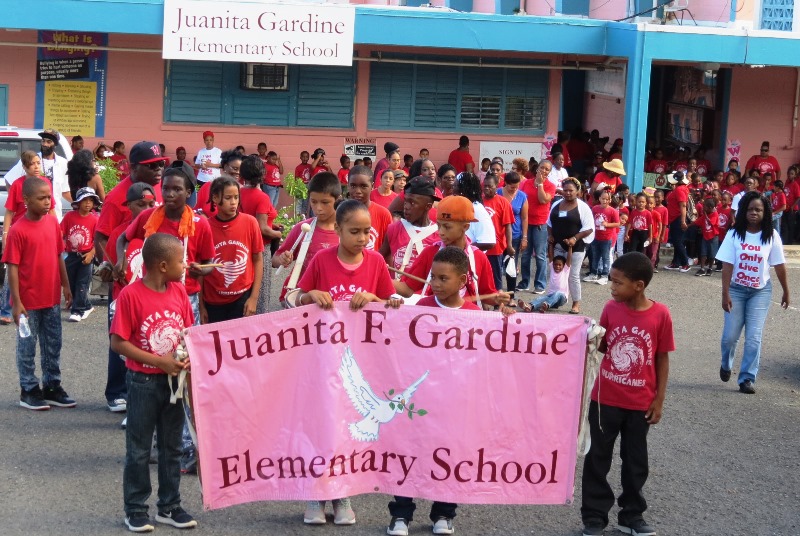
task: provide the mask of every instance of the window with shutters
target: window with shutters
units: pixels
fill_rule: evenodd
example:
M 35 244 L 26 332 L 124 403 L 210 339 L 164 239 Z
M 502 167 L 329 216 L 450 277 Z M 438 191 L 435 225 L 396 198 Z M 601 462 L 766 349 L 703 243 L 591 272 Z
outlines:
M 340 67 L 305 65 L 250 64 L 172 60 L 166 63 L 164 113 L 165 122 L 239 125 L 338 128 L 352 129 L 356 86 L 355 67 Z
M 386 129 L 397 130 L 447 131 L 457 130 L 493 133 L 523 133 L 531 135 L 543 134 L 546 126 L 547 96 L 549 81 L 549 71 L 524 68 L 490 68 L 470 66 L 428 65 L 415 65 L 376 62 L 370 65 L 370 80 L 368 128 L 376 130 Z

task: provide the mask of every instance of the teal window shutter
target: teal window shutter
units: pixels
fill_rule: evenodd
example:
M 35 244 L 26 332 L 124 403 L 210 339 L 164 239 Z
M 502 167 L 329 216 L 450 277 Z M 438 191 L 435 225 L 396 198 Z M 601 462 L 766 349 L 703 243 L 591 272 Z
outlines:
M 370 63 L 370 82 L 368 102 L 368 128 L 374 130 L 397 129 L 408 129 L 412 127 L 412 95 L 414 71 L 414 66 L 409 64 Z
M 300 66 L 297 93 L 297 126 L 314 127 L 353 128 L 354 97 L 355 91 L 355 68 L 351 68 L 315 66 Z
M 453 129 L 457 127 L 459 69 L 455 67 L 426 65 L 417 65 L 416 72 L 414 97 L 414 127 L 426 130 L 436 130 Z
M 223 63 L 217 62 L 205 62 L 176 60 L 167 63 L 167 96 L 165 104 L 165 121 L 172 122 L 223 123 Z

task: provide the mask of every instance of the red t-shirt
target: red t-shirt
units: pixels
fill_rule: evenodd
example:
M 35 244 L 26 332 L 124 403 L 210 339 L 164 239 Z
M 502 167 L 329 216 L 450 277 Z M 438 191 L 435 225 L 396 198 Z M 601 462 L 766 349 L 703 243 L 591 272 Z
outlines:
M 688 170 L 688 161 L 686 160 L 678 160 L 673 163 L 673 171 L 680 171 L 684 173 L 685 174 Z
M 345 168 L 341 168 L 337 173 L 338 178 L 339 180 L 342 185 L 347 185 L 348 183 L 348 175 L 350 170 Z
M 295 169 L 295 177 L 302 179 L 303 182 L 307 184 L 310 181 L 311 177 L 312 168 L 310 164 L 299 164 Z
M 107 236 L 119 225 L 132 219 L 130 211 L 127 206 L 126 199 L 128 189 L 133 184 L 130 177 L 125 177 L 122 181 L 115 186 L 106 196 L 101 211 L 99 220 L 96 228 L 96 232 L 101 233 Z M 156 198 L 156 206 L 162 205 L 161 184 L 153 186 Z
M 800 198 L 800 181 L 794 179 L 793 181 L 785 185 L 784 191 L 786 196 L 787 206 L 786 210 L 789 211 L 793 210 L 794 205 L 796 201 Z
M 611 187 L 610 193 L 614 193 L 617 187 L 623 183 L 622 179 L 618 176 L 610 177 L 606 172 L 601 170 L 594 176 L 593 183 L 603 183 L 607 186 Z
M 61 303 L 61 283 L 59 258 L 65 249 L 58 220 L 49 213 L 38 221 L 33 221 L 25 217 L 18 220 L 9 230 L 4 246 L 2 262 L 18 265 L 20 299 L 26 309 L 31 310 L 50 308 Z
M 206 217 L 214 217 L 217 213 L 217 209 L 211 206 L 210 192 L 210 188 L 213 181 L 206 181 L 201 187 L 198 192 L 195 205 L 195 210 L 201 209 Z
M 210 226 L 207 218 L 194 215 L 195 233 L 188 239 L 186 264 L 211 260 L 215 254 L 214 244 Z M 152 214 L 157 209 L 153 208 L 142 211 L 137 218 L 133 220 L 126 230 L 125 235 L 128 242 L 136 239 L 145 240 L 144 226 Z M 157 232 L 165 233 L 178 237 L 179 221 L 172 221 L 165 217 Z M 185 279 L 186 291 L 190 296 L 201 291 L 199 281 L 189 276 L 188 271 Z M 183 244 L 183 239 L 179 238 Z
M 718 216 L 719 214 L 718 221 L 720 244 L 725 236 L 727 232 L 729 226 L 732 222 L 732 210 L 729 206 L 725 208 L 720 208 L 717 210 Z
M 660 216 L 660 220 L 663 226 L 662 235 L 664 238 L 664 242 L 667 242 L 669 229 L 668 215 L 668 211 L 666 207 L 662 205 L 654 207 L 654 211 L 658 212 Z
M 280 171 L 278 166 L 271 164 L 265 164 L 265 171 L 264 184 L 277 187 L 282 186 Z
M 127 175 L 130 171 L 130 165 L 127 156 L 123 155 L 115 154 L 110 157 L 110 158 L 115 164 L 121 175 Z
M 474 276 L 478 277 L 478 288 L 480 295 L 493 294 L 497 292 L 494 282 L 494 278 L 491 266 L 485 254 L 474 246 L 468 243 L 467 248 L 471 249 L 474 256 L 476 274 L 469 273 L 466 286 L 460 292 L 462 297 L 466 295 L 475 295 L 475 289 Z M 444 246 L 440 240 L 434 244 L 426 247 L 410 267 L 407 267 L 406 272 L 424 279 L 428 279 L 435 254 Z M 422 290 L 424 284 L 404 276 L 400 280 L 405 283 L 416 293 Z M 426 295 L 432 295 L 429 285 Z M 469 254 L 465 247 L 465 253 Z
M 430 296 L 424 297 L 418 300 L 416 304 L 418 306 L 436 307 L 440 308 L 451 309 L 442 305 L 438 303 L 435 296 Z M 462 304 L 459 308 L 461 310 L 476 310 L 478 311 L 483 310 L 473 302 L 464 300 Z
M 141 278 L 144 274 L 143 260 L 141 254 L 143 244 L 142 240 L 136 239 L 128 243 L 125 256 L 126 260 L 126 265 L 125 284 L 115 280 L 112 287 L 112 298 L 116 298 L 124 287 L 133 280 L 133 273 L 137 274 L 137 279 Z M 108 247 L 107 246 L 106 257 L 112 265 L 117 265 L 116 244 L 117 240 L 126 230 L 130 222 L 126 222 L 115 228 L 109 236 Z
M 762 176 L 769 171 L 775 174 L 781 170 L 780 166 L 776 158 L 771 155 L 765 158 L 758 155 L 753 155 L 747 162 L 745 169 L 749 175 L 749 170 L 753 169 L 757 169 Z
M 786 208 L 787 200 L 786 195 L 780 190 L 773 190 L 771 197 L 770 195 L 771 206 L 774 214 L 775 211 L 781 207 Z
M 327 172 L 330 170 L 322 166 L 317 166 L 312 170 L 311 174 L 312 178 L 317 174 L 323 172 Z
M 551 201 L 546 203 L 540 203 L 538 196 L 538 188 L 535 183 L 535 180 L 525 180 L 519 189 L 527 195 L 529 209 L 528 212 L 528 225 L 541 225 L 546 224 L 549 215 L 552 198 L 556 194 L 556 189 L 555 185 L 546 179 L 543 184 L 545 193 L 550 196 Z
M 506 238 L 506 225 L 510 225 L 514 223 L 515 219 L 511 205 L 507 199 L 501 195 L 496 195 L 489 199 L 485 198 L 483 203 L 485 208 L 489 214 L 495 230 L 496 240 L 495 245 L 485 254 L 490 255 L 502 255 L 508 246 Z
M 710 161 L 705 159 L 700 159 L 702 160 L 697 160 L 697 172 L 700 176 L 705 177 L 709 176 L 709 173 L 711 169 L 711 165 Z
M 450 154 L 448 158 L 448 163 L 454 167 L 457 173 L 461 173 L 466 171 L 466 164 L 473 164 L 473 171 L 475 167 L 475 163 L 469 151 L 464 151 L 459 149 L 455 149 Z
M 652 214 L 646 209 L 643 210 L 633 209 L 630 214 L 627 226 L 633 230 L 638 231 L 650 231 L 652 224 Z
M 179 343 L 182 330 L 193 325 L 194 321 L 191 305 L 184 286 L 175 282 L 167 282 L 165 292 L 158 292 L 146 287 L 140 278 L 124 288 L 116 300 L 116 308 L 110 331 L 142 350 L 155 355 L 164 356 L 174 352 Z M 130 370 L 147 374 L 165 374 L 160 368 L 138 362 L 127 357 L 126 366 Z
M 386 238 L 389 244 L 393 268 L 402 269 L 402 264 L 407 248 L 410 244 L 411 238 L 406 230 L 402 220 L 394 222 L 387 227 Z M 423 247 L 434 244 L 440 240 L 438 232 L 434 231 L 431 235 L 422 240 Z M 412 266 L 419 253 L 416 247 L 413 247 L 406 267 Z M 422 231 L 425 228 L 413 227 Z
M 651 173 L 655 173 L 662 174 L 666 172 L 668 167 L 668 162 L 662 159 L 660 160 L 654 159 L 649 161 L 646 167 L 646 172 Z
M 302 275 L 307 269 L 312 259 L 321 251 L 339 245 L 339 239 L 338 234 L 332 230 L 327 230 L 315 227 L 304 261 L 300 274 Z M 304 222 L 310 225 L 313 219 L 306 219 L 293 227 L 274 255 L 278 256 L 291 249 L 302 232 L 301 227 Z M 290 267 L 281 292 L 280 299 L 284 300 L 286 289 L 293 266 Z M 293 251 L 293 257 L 296 259 L 302 245 L 301 241 Z
M 208 219 L 210 225 L 216 253 L 212 262 L 225 264 L 224 266 L 214 268 L 211 274 L 203 277 L 203 300 L 211 304 L 225 304 L 234 302 L 252 286 L 254 281 L 254 270 L 252 258 L 253 253 L 260 254 L 265 249 L 259 225 L 254 217 L 244 213 L 240 213 L 231 220 L 223 222 L 216 217 Z
M 608 206 L 604 208 L 600 205 L 596 205 L 592 207 L 592 212 L 594 217 L 595 229 L 595 240 L 604 241 L 612 240 L 619 232 L 619 227 L 606 228 L 604 223 L 619 223 L 619 212 L 612 207 Z
M 387 209 L 388 210 L 391 203 L 398 194 L 394 192 L 390 191 L 389 195 L 383 196 L 385 195 L 380 194 L 377 188 L 370 191 L 370 201 L 379 205 Z
M 689 199 L 689 193 L 688 186 L 682 184 L 677 186 L 674 190 L 668 194 L 666 199 L 668 218 L 668 224 L 670 223 L 680 216 L 681 213 L 679 203 L 688 203 Z
M 744 190 L 744 185 L 740 183 L 736 183 L 733 185 L 725 185 L 720 188 L 723 192 L 729 192 L 733 196 L 734 196 Z
M 374 251 L 364 250 L 362 262 L 354 269 L 344 266 L 337 257 L 338 245 L 322 251 L 315 255 L 299 282 L 297 286 L 305 292 L 316 290 L 329 292 L 333 301 L 349 301 L 356 292 L 369 292 L 384 300 L 389 299 L 395 290 L 384 259 L 380 254 Z
M 260 214 L 267 214 L 267 224 L 271 227 L 278 214 L 268 195 L 258 188 L 241 187 L 240 192 L 240 212 L 251 216 L 255 218 Z M 262 236 L 263 245 L 265 245 L 271 242 Z
M 65 214 L 61 222 L 61 230 L 64 237 L 66 246 L 65 249 L 68 252 L 78 252 L 82 254 L 94 249 L 94 235 L 98 219 L 98 214 L 92 210 L 86 217 L 82 216 L 76 209 Z
M 366 247 L 367 250 L 373 250 L 378 251 L 383 243 L 386 233 L 387 228 L 393 222 L 391 214 L 387 209 L 380 205 L 375 203 L 370 203 L 368 209 L 370 216 L 371 222 L 370 239 Z
M 604 338 L 608 348 L 601 362 L 599 374 L 592 391 L 591 399 L 602 404 L 638 411 L 646 411 L 656 396 L 657 383 L 655 357 L 657 353 L 671 352 L 675 350 L 672 322 L 669 310 L 665 305 L 652 301 L 651 307 L 644 311 L 633 311 L 623 303 L 612 301 L 606 303 L 601 316 L 600 325 L 607 329 Z
M 699 211 L 697 220 L 694 222 L 701 230 L 703 239 L 710 240 L 719 235 L 719 213 L 715 211 L 711 215 L 707 214 L 703 211 Z
M 25 215 L 27 211 L 27 206 L 22 195 L 23 187 L 26 177 L 22 176 L 12 183 L 7 192 L 7 198 L 4 206 L 6 210 L 15 212 L 10 223 L 12 225 Z M 52 182 L 46 178 L 40 177 L 50 185 L 51 193 L 51 198 L 53 195 Z M 51 200 L 54 202 L 59 202 L 56 200 Z
M 662 218 L 658 210 L 654 209 L 652 210 L 648 210 L 651 216 L 652 220 L 652 226 L 653 242 L 659 242 L 661 235 L 661 228 L 663 224 Z

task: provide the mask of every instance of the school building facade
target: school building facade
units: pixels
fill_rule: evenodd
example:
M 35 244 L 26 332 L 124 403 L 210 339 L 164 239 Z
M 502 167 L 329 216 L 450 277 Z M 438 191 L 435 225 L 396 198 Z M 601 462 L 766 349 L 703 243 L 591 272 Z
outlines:
M 98 141 L 123 140 L 128 147 L 142 138 L 164 142 L 171 157 L 181 144 L 191 157 L 202 146 L 201 131 L 214 130 L 220 149 L 242 144 L 251 152 L 261 140 L 280 153 L 288 172 L 303 149 L 325 148 L 334 169 L 347 138 L 375 139 L 380 158 L 384 141 L 395 141 L 406 154 L 427 147 L 434 161 L 442 164 L 462 133 L 470 136 L 472 157 L 478 159 L 481 142 L 542 142 L 555 132 L 598 129 L 604 137 L 624 138 L 624 161 L 633 187 L 641 185 L 646 143 L 705 146 L 715 167 L 723 168 L 735 139 L 745 161 L 767 139 L 783 168 L 800 160 L 796 139 L 800 104 L 800 28 L 793 0 L 677 0 L 663 7 L 664 0 L 435 0 L 432 6 L 420 6 L 420 0 L 369 0 L 356 6 L 353 66 L 287 65 L 268 72 L 284 81 L 275 91 L 248 88 L 249 64 L 161 59 L 164 0 L 6 0 L 0 26 L 0 122 L 27 128 L 37 125 L 37 51 L 43 47 L 38 30 L 107 33 L 102 135 L 85 140 L 89 149 Z

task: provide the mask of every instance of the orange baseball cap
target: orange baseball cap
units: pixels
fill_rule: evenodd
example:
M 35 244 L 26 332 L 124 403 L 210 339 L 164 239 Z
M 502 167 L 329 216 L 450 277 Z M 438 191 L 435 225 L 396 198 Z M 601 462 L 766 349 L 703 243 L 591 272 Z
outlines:
M 437 210 L 437 221 L 472 222 L 478 222 L 475 218 L 473 204 L 465 197 L 457 195 L 451 195 L 446 197 L 438 203 Z

